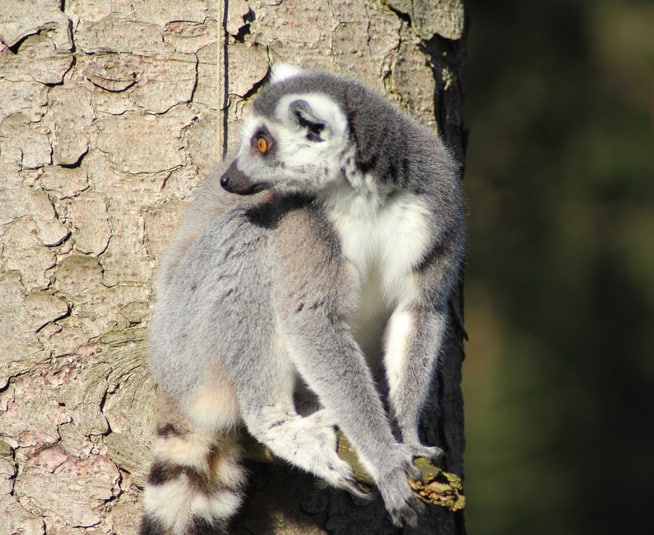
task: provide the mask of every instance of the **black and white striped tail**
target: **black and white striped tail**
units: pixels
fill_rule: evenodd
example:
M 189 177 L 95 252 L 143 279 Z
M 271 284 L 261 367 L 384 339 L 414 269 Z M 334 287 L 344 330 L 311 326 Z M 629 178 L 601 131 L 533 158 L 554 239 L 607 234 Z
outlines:
M 144 512 L 140 531 L 140 535 L 214 535 L 226 533 L 229 520 L 239 509 L 242 498 L 241 491 L 245 478 L 244 470 L 238 462 L 241 456 L 236 434 L 230 433 L 215 437 L 206 436 L 179 425 L 165 424 L 159 426 L 153 449 L 153 460 L 143 497 Z

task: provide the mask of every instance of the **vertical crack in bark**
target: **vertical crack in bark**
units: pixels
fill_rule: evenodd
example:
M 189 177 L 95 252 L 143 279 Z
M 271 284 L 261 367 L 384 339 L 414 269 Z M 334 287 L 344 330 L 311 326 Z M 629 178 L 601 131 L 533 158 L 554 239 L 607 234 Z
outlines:
M 222 137 L 221 160 L 225 159 L 227 155 L 228 145 L 229 92 L 229 68 L 228 45 L 228 33 L 227 28 L 229 0 L 224 0 L 223 16 L 221 24 L 222 34 L 222 58 L 223 68 L 222 72 L 223 78 L 223 84 L 222 101 L 218 107 L 221 112 L 222 122 Z M 218 60 L 218 69 L 220 69 L 220 57 Z

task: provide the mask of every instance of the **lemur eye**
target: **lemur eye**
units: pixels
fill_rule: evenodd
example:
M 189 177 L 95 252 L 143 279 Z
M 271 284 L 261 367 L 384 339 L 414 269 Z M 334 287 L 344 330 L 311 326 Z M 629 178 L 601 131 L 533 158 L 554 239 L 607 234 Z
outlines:
M 256 148 L 260 153 L 265 155 L 270 149 L 271 143 L 268 137 L 263 134 L 258 134 L 256 137 L 255 144 Z

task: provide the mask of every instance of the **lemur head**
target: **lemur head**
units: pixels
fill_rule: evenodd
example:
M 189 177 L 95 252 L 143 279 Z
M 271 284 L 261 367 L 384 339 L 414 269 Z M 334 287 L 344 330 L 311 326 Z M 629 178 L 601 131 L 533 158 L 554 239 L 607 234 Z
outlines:
M 345 113 L 330 87 L 335 82 L 336 78 L 320 73 L 309 73 L 287 65 L 274 67 L 270 83 L 261 93 L 243 124 L 240 149 L 235 159 L 221 178 L 221 185 L 229 192 L 245 195 L 268 189 L 284 192 L 316 193 L 342 177 L 343 162 L 349 145 L 348 121 Z

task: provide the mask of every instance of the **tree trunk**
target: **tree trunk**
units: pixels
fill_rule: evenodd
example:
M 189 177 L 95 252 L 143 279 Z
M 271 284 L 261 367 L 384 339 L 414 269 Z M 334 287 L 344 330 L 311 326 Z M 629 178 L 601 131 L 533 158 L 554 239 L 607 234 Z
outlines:
M 145 338 L 157 261 L 187 202 L 214 161 L 237 143 L 238 120 L 265 77 L 271 62 L 280 60 L 351 76 L 386 94 L 441 134 L 454 149 L 462 152 L 463 9 L 460 2 L 335 0 L 327 2 L 297 0 L 210 2 L 129 1 L 37 0 L 30 2 L 4 2 L 0 16 L 0 533 L 136 533 L 140 514 L 139 496 L 147 472 L 154 411 L 153 385 L 145 363 Z M 388 523 L 380 502 L 358 503 L 345 493 L 323 488 L 315 480 L 287 467 L 253 464 L 248 501 L 236 524 L 235 533 L 398 533 Z M 462 403 L 459 385 L 462 356 L 461 293 L 453 298 L 451 329 L 432 394 L 441 409 L 428 412 L 424 424 L 425 439 L 447 449 L 447 470 L 461 474 L 463 447 Z M 405 529 L 406 533 L 464 534 L 462 515 L 431 506 L 417 530 Z

